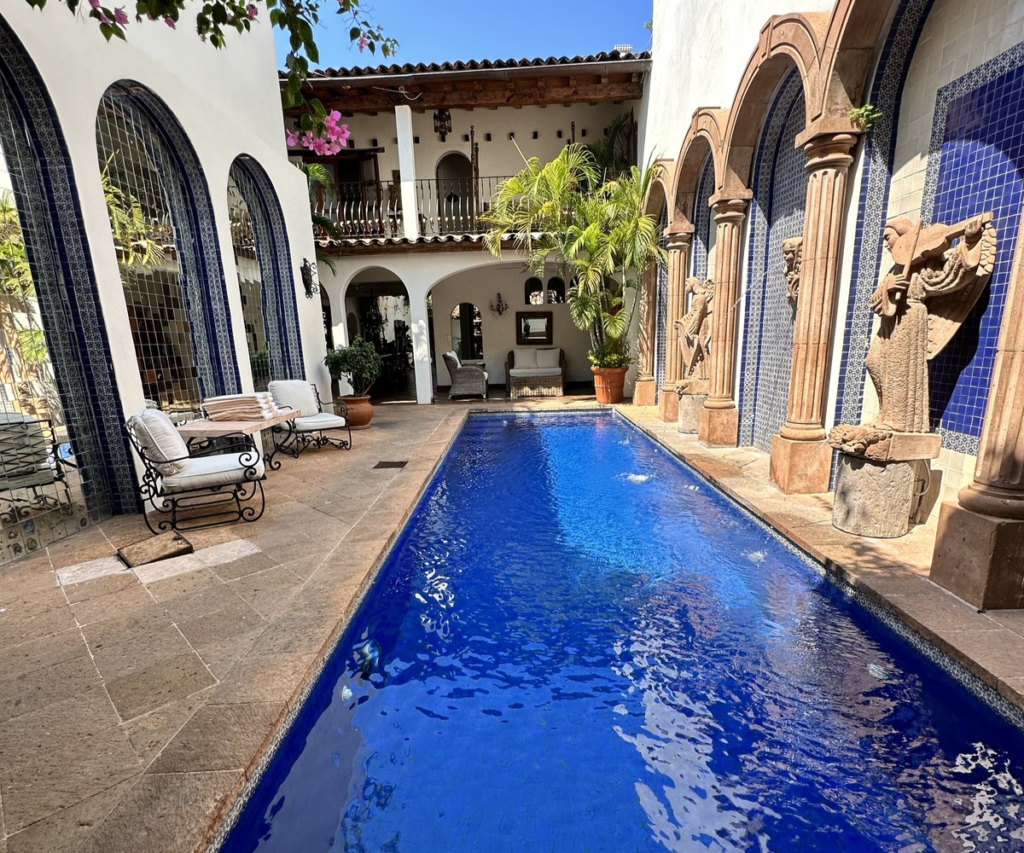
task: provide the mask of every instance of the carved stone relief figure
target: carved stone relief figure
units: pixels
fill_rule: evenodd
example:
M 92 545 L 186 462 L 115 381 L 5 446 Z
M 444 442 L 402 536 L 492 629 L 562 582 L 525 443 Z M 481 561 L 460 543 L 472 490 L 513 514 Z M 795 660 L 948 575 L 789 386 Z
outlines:
M 782 248 L 785 260 L 785 277 L 787 284 L 787 297 L 789 301 L 795 304 L 798 299 L 802 261 L 802 252 L 803 236 L 796 236 L 783 241 Z
M 682 356 L 682 380 L 708 380 L 708 366 L 707 361 L 711 344 L 711 317 L 714 283 L 710 280 L 703 282 L 698 278 L 692 277 L 686 280 L 684 294 L 690 298 L 690 306 L 683 318 L 675 321 L 676 329 Z
M 997 237 L 990 212 L 950 226 L 939 224 L 923 227 L 920 221 L 896 218 L 885 225 L 884 240 L 895 265 L 873 294 L 870 305 L 881 320 L 865 364 L 879 399 L 879 413 L 871 423 L 857 426 L 845 425 L 834 427 L 828 440 L 832 446 L 848 454 L 884 460 L 893 458 L 888 446 L 892 433 L 930 433 L 927 361 L 937 355 L 955 334 L 987 284 L 995 263 Z

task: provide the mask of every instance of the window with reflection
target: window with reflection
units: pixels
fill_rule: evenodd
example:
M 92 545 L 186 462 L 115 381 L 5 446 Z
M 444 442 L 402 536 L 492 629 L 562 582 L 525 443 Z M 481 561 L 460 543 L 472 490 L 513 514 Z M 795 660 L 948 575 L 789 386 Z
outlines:
M 482 316 L 479 308 L 473 303 L 463 302 L 453 308 L 451 318 L 452 349 L 462 361 L 471 360 L 479 360 L 483 358 Z
M 547 304 L 561 304 L 565 303 L 566 293 L 566 286 L 564 280 L 559 277 L 553 277 L 548 281 L 547 288 Z

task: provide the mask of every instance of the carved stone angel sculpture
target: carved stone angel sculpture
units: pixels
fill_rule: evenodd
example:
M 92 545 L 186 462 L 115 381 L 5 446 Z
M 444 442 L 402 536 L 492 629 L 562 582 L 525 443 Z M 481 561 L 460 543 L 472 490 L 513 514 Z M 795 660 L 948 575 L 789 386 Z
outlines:
M 682 358 L 682 380 L 706 380 L 708 376 L 708 366 L 707 361 L 711 344 L 711 319 L 714 284 L 711 280 L 703 282 L 697 277 L 692 277 L 686 280 L 685 294 L 690 296 L 690 307 L 683 318 L 675 321 Z
M 950 226 L 939 224 L 923 227 L 920 221 L 895 219 L 886 224 L 883 238 L 895 265 L 871 297 L 871 307 L 882 319 L 868 353 L 866 366 L 879 398 L 879 413 L 872 423 L 858 426 L 845 425 L 834 427 L 829 438 L 830 445 L 849 454 L 872 457 L 871 446 L 886 442 L 891 433 L 930 433 L 927 361 L 935 357 L 954 335 L 988 283 L 995 262 L 997 237 L 990 212 Z
M 802 261 L 802 252 L 803 236 L 798 236 L 783 240 L 782 247 L 785 263 L 785 277 L 787 284 L 787 299 L 795 304 L 798 299 Z

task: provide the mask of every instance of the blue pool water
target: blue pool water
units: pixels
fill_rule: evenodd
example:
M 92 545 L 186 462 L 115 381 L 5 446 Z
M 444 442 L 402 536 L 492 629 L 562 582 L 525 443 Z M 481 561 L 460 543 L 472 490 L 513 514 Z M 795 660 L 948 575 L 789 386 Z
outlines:
M 703 481 L 615 416 L 473 416 L 464 429 L 226 842 L 228 853 L 459 853 L 632 853 L 642 851 L 1024 851 L 1024 737 Z

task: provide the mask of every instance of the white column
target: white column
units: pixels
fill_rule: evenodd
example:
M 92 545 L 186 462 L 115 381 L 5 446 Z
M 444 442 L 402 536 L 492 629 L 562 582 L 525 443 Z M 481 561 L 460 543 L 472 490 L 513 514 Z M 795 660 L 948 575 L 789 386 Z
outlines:
M 409 292 L 410 312 L 410 327 L 416 387 L 417 404 L 431 404 L 433 400 L 433 383 L 430 356 L 429 325 L 425 294 L 417 292 L 407 281 L 406 286 Z
M 412 240 L 419 238 L 419 220 L 416 190 L 416 170 L 411 108 L 407 105 L 400 105 L 395 107 L 395 113 L 398 145 L 404 238 Z

